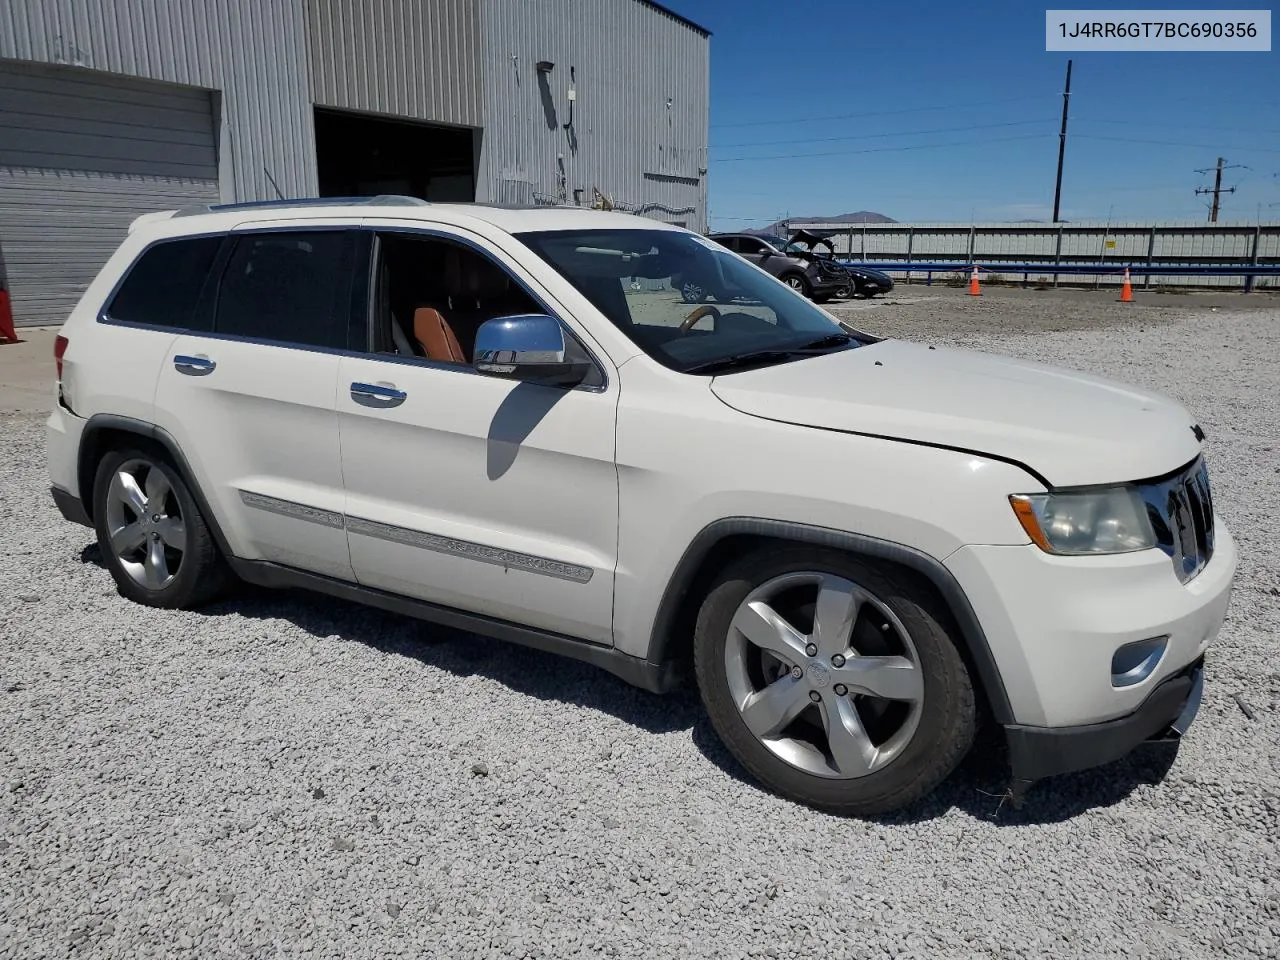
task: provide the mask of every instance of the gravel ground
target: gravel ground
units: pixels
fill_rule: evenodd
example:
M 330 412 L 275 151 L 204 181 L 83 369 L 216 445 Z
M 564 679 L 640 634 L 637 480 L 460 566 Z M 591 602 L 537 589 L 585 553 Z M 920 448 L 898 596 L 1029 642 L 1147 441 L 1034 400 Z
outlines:
M 976 301 L 906 289 L 896 305 L 842 307 L 867 328 L 983 348 L 1101 372 L 1174 393 L 1203 417 L 1218 508 L 1238 537 L 1243 556 L 1230 616 L 1212 653 L 1202 713 L 1178 752 L 1153 747 L 1124 762 L 1038 786 L 1021 812 L 1000 803 L 1001 769 L 988 753 L 975 755 L 928 801 L 905 814 L 871 822 L 838 819 L 799 808 L 752 786 L 716 742 L 691 693 L 655 698 L 581 665 L 310 596 L 247 592 L 199 613 L 155 612 L 118 597 L 84 530 L 60 521 L 47 498 L 40 418 L 0 418 L 0 577 L 0 957 L 576 957 L 581 956 L 1280 957 L 1280 671 L 1274 651 L 1280 620 L 1280 454 L 1280 311 L 1176 302 L 1121 311 L 1097 298 L 992 296 Z

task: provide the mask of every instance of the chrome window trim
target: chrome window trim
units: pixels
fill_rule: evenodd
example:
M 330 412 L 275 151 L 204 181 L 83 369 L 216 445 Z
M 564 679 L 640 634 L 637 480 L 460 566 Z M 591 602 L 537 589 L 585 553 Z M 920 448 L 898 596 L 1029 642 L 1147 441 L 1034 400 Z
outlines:
M 596 351 L 579 336 L 572 326 L 521 278 L 494 257 L 482 246 L 464 237 L 433 227 L 396 226 L 383 227 L 358 222 L 349 224 L 302 224 L 284 227 L 239 227 L 159 238 L 150 242 L 135 255 L 99 308 L 96 321 L 106 325 L 157 331 L 203 339 L 246 343 L 436 369 L 495 379 L 503 379 L 477 371 L 469 364 L 456 364 L 430 360 L 426 358 L 374 353 L 369 350 L 323 347 L 293 342 L 191 329 L 187 327 L 145 324 L 111 318 L 105 310 L 143 255 L 153 247 L 163 243 L 211 237 L 225 238 L 260 233 L 339 231 L 366 232 L 376 237 L 379 232 L 414 234 L 459 243 L 484 256 L 505 272 L 548 315 L 555 319 L 582 348 L 601 377 L 602 382 L 595 386 L 579 384 L 569 390 L 600 394 L 607 393 L 611 383 L 608 367 L 600 361 Z

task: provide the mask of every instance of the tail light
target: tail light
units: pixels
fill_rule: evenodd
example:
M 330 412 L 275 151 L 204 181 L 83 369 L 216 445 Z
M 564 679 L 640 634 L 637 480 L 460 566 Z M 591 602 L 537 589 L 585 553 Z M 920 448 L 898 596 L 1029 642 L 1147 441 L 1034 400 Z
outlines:
M 54 355 L 57 377 L 59 381 L 62 379 L 63 367 L 63 358 L 66 350 L 69 344 L 68 338 L 61 335 L 56 335 L 54 345 Z

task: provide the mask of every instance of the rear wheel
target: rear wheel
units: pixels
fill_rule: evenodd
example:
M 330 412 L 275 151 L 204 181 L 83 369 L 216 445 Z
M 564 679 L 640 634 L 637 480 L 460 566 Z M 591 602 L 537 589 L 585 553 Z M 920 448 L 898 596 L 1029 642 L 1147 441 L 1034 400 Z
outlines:
M 799 802 L 841 814 L 872 815 L 900 808 L 927 795 L 954 769 L 971 745 L 976 725 L 974 694 L 965 666 L 944 625 L 946 617 L 929 594 L 911 582 L 839 552 L 791 546 L 751 555 L 728 568 L 702 604 L 695 635 L 695 667 L 703 700 L 716 732 L 744 767 L 770 789 Z
M 176 469 L 165 459 L 151 450 L 131 449 L 110 451 L 99 464 L 94 483 L 94 520 L 100 550 L 121 594 L 138 603 L 165 608 L 191 608 L 211 599 L 224 587 L 228 572 L 192 495 Z

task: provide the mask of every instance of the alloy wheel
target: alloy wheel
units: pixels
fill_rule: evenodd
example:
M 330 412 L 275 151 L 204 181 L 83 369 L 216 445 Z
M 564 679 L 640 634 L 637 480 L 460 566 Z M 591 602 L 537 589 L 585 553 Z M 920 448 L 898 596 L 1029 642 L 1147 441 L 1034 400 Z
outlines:
M 918 725 L 924 698 L 923 675 L 915 645 L 899 618 L 871 592 L 843 577 L 812 570 L 776 576 L 751 592 L 735 611 L 724 651 L 729 692 L 747 729 L 774 755 L 802 771 L 827 778 L 854 779 L 874 773 L 893 761 L 909 745 Z
M 133 459 L 122 464 L 112 476 L 106 497 L 106 519 L 110 548 L 129 577 L 139 585 L 151 591 L 160 591 L 175 579 L 187 548 L 187 535 L 180 504 L 169 479 L 158 465 L 141 459 Z

